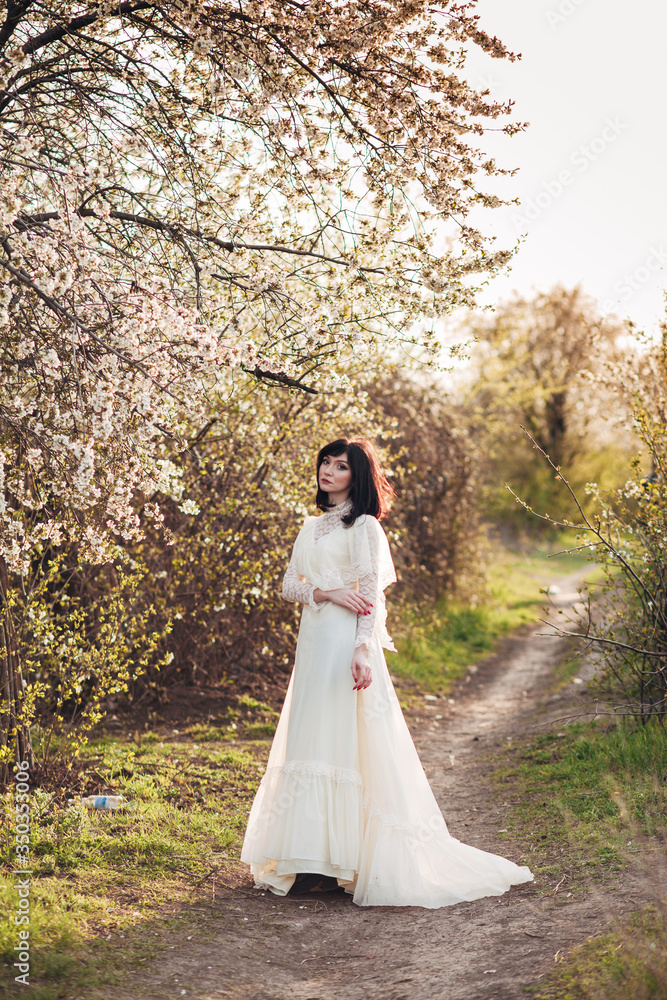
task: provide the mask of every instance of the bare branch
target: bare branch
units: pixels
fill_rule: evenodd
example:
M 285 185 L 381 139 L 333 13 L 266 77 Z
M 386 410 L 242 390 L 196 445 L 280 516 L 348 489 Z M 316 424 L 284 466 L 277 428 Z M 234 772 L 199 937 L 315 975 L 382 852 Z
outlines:
M 648 651 L 643 647 L 633 645 L 587 633 L 586 634 L 571 632 L 567 630 L 561 630 L 554 624 L 547 620 L 539 618 L 537 620 L 555 629 L 550 633 L 535 633 L 544 637 L 565 637 L 578 638 L 592 642 L 616 647 L 630 651 L 655 657 L 667 659 L 667 652 L 663 653 L 656 651 Z

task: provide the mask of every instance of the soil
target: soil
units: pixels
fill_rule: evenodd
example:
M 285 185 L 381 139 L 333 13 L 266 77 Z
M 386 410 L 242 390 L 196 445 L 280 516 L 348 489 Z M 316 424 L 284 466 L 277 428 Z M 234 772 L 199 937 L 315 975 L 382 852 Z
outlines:
M 640 870 L 624 870 L 610 879 L 570 893 L 565 879 L 543 877 L 504 894 L 433 911 L 412 907 L 358 908 L 349 897 L 295 898 L 257 892 L 243 870 L 235 887 L 220 887 L 193 907 L 193 932 L 187 940 L 177 938 L 157 959 L 127 980 L 123 988 L 105 990 L 106 1000 L 170 1000 L 184 996 L 204 1000 L 408 1000 L 509 1000 L 526 996 L 571 947 L 605 931 L 612 920 L 651 899 L 650 883 Z M 586 698 L 582 685 L 554 694 L 554 669 L 568 653 L 568 640 L 536 635 L 547 630 L 540 625 L 527 627 L 505 640 L 496 654 L 476 666 L 451 697 L 430 701 L 407 719 L 424 766 L 452 834 L 463 841 L 521 862 L 517 847 L 503 835 L 508 805 L 495 795 L 489 777 L 508 742 L 536 732 L 535 726 L 579 710 Z M 553 613 L 577 605 L 577 577 L 562 580 Z

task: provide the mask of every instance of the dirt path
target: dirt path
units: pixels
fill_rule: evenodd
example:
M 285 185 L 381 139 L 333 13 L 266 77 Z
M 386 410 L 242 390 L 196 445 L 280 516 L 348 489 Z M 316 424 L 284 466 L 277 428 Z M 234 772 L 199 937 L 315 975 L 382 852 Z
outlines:
M 105 993 L 112 1000 L 191 997 L 200 1000 L 335 1000 L 514 1000 L 554 966 L 554 955 L 604 930 L 613 917 L 644 902 L 646 890 L 642 877 L 626 873 L 613 884 L 572 895 L 540 892 L 538 883 L 513 888 L 508 894 L 433 911 L 408 907 L 359 908 L 347 897 L 320 902 L 248 891 L 229 892 L 211 905 L 215 919 L 205 919 L 205 931 L 175 945 L 119 991 Z M 537 637 L 532 626 L 504 641 L 498 654 L 484 661 L 452 698 L 425 702 L 425 709 L 409 721 L 419 753 L 451 832 L 463 841 L 519 861 L 515 847 L 498 835 L 505 825 L 503 803 L 494 798 L 485 777 L 493 766 L 487 758 L 501 752 L 508 739 L 527 733 L 547 695 L 554 668 L 565 654 L 565 641 Z M 569 608 L 577 601 L 576 577 L 562 581 L 557 604 Z

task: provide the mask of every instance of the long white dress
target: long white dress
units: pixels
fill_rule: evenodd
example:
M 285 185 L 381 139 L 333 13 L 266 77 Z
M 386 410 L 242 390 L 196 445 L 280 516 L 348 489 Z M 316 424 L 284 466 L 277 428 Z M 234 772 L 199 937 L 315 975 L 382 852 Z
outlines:
M 297 538 L 283 585 L 284 598 L 303 603 L 295 663 L 265 772 L 251 810 L 240 859 L 249 865 L 257 887 L 286 895 L 299 872 L 315 872 L 334 876 L 359 905 L 412 905 L 433 908 L 505 893 L 511 885 L 532 880 L 530 869 L 460 842 L 450 835 L 425 774 L 393 688 L 382 647 L 395 649 L 386 631 L 384 588 L 396 579 L 386 534 L 377 520 L 366 514 L 347 527 L 340 520 L 350 509 L 349 500 L 322 515 L 307 518 Z M 372 615 L 362 616 L 331 602 L 314 603 L 313 589 L 329 590 L 341 587 L 355 587 L 374 604 Z M 367 690 L 354 691 L 350 667 L 356 645 L 367 644 L 373 679 Z

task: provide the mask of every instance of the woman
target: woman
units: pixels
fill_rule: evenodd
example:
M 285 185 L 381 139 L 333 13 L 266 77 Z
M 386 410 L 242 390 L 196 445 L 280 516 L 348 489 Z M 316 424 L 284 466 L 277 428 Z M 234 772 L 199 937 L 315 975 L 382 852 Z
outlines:
M 503 893 L 512 885 L 533 879 L 530 870 L 451 838 L 421 765 L 389 677 L 382 648 L 395 649 L 386 631 L 384 589 L 396 579 L 387 539 L 379 521 L 385 514 L 393 492 L 368 441 L 340 439 L 324 446 L 317 456 L 317 505 L 323 514 L 307 518 L 296 540 L 283 585 L 283 597 L 303 605 L 294 667 L 265 773 L 252 806 L 241 857 L 250 866 L 257 887 L 282 895 L 292 891 L 343 889 L 360 905 L 416 905 L 433 908 Z

